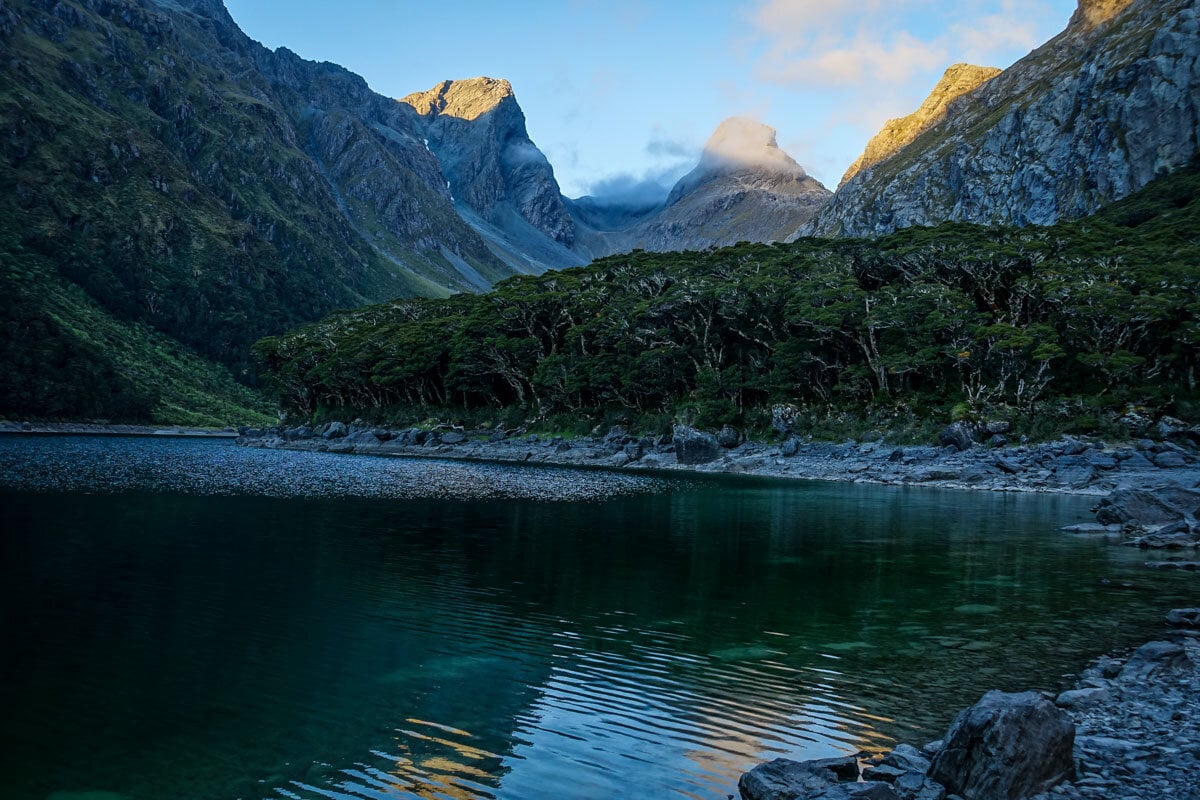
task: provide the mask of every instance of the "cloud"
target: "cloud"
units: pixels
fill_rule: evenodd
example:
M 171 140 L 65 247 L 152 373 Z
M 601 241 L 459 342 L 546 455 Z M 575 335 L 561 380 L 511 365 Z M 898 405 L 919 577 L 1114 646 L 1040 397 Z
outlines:
M 696 149 L 681 141 L 671 140 L 664 137 L 657 137 L 646 144 L 646 153 L 657 158 L 692 159 L 696 157 Z
M 906 86 L 914 80 L 938 72 L 956 61 L 990 64 L 1017 50 L 1028 50 L 1037 44 L 1035 25 L 1039 3 L 1031 0 L 804 0 L 763 0 L 749 18 L 759 49 L 756 72 L 761 80 L 774 84 L 809 89 L 870 89 L 877 93 L 881 88 Z
M 589 186 L 586 194 L 613 205 L 646 206 L 664 201 L 676 182 L 691 169 L 695 162 L 688 161 L 658 168 L 653 168 L 641 173 L 625 172 L 611 174 L 592 182 Z

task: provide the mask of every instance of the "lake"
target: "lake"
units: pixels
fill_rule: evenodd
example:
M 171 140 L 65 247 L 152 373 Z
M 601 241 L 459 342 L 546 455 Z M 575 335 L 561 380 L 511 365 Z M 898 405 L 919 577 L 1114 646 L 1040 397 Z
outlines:
M 227 441 L 129 438 L 7 437 L 0 439 L 0 597 L 3 797 L 42 800 L 161 800 L 165 798 L 714 798 L 735 794 L 738 775 L 766 757 L 812 758 L 928 741 L 987 689 L 1061 688 L 1091 657 L 1156 635 L 1165 610 L 1190 601 L 1195 576 L 1147 571 L 1142 553 L 1057 529 L 1090 518 L 1092 499 L 510 466 L 246 449 Z

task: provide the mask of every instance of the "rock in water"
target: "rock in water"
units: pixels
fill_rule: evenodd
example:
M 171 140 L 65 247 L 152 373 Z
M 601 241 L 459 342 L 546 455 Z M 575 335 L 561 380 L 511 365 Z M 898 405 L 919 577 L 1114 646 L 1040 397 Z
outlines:
M 720 447 L 716 437 L 687 426 L 675 426 L 673 439 L 678 463 L 684 465 L 692 465 L 708 463 L 717 459 Z
M 1167 485 L 1152 489 L 1129 488 L 1116 490 L 1099 502 L 1095 509 L 1097 520 L 1103 524 L 1122 524 L 1131 523 L 1143 526 L 1163 525 L 1195 517 L 1200 510 L 1200 491 L 1185 489 L 1177 485 Z
M 978 703 L 957 715 L 948 733 L 944 748 L 933 761 L 929 777 L 967 800 L 1021 800 L 1051 788 L 1074 775 L 1073 749 L 1075 730 L 1068 716 L 1048 699 L 1034 692 L 1014 694 L 991 690 Z
M 857 761 L 851 757 L 800 762 L 781 758 L 761 764 L 741 776 L 738 785 L 742 800 L 794 800 L 818 795 L 844 781 L 856 781 L 859 773 Z
M 1183 608 L 1170 610 L 1166 617 L 1168 624 L 1181 628 L 1200 628 L 1200 608 Z

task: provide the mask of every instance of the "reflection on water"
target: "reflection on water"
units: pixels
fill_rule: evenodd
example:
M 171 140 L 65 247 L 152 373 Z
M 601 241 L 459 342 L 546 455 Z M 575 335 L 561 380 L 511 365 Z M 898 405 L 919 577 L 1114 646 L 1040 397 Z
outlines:
M 1140 640 L 1157 630 L 1162 610 L 1185 600 L 1195 577 L 1146 572 L 1137 553 L 1055 530 L 1087 516 L 1088 500 L 750 481 L 687 479 L 234 449 L 226 442 L 11 439 L 0 441 L 0 490 L 6 532 L 0 545 L 1 636 L 13 646 L 0 662 L 5 797 L 68 800 L 135 798 L 494 798 L 726 797 L 749 765 L 772 756 L 819 757 L 929 738 L 986 688 L 1050 687 L 1100 651 Z M 48 474 L 54 491 L 32 490 Z

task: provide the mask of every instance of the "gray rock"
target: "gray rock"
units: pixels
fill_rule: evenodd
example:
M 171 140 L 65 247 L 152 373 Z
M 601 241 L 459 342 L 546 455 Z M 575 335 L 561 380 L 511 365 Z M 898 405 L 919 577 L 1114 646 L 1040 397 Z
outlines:
M 1161 453 L 1157 453 L 1153 456 L 1152 460 L 1155 466 L 1165 469 L 1181 468 L 1187 466 L 1188 460 L 1182 455 L 1176 452 L 1170 451 Z
M 602 441 L 603 445 L 609 449 L 614 451 L 623 448 L 632 438 L 623 426 L 617 425 L 610 428 Z
M 1064 442 L 1063 447 L 1063 455 L 1068 456 L 1079 456 L 1088 452 L 1092 446 L 1086 442 L 1071 438 L 1067 438 Z
M 1184 667 L 1189 661 L 1186 650 L 1180 644 L 1164 641 L 1154 641 L 1141 646 L 1131 654 L 1119 676 L 1120 681 L 1141 681 L 1165 671 Z
M 1165 439 L 1177 436 L 1182 436 L 1186 434 L 1188 430 L 1187 423 L 1174 417 L 1164 416 L 1159 421 L 1155 427 L 1156 431 L 1161 438 Z
M 1034 692 L 1015 694 L 990 691 L 979 702 L 957 715 L 947 734 L 944 748 L 933 761 L 928 777 L 968 800 L 1019 800 L 1049 789 L 1074 775 L 1073 746 L 1075 731 L 1069 717 L 1046 698 Z
M 1126 470 L 1149 470 L 1155 468 L 1152 462 L 1139 452 L 1134 452 L 1130 457 L 1121 461 L 1121 469 Z
M 488 438 L 488 443 L 497 443 L 505 441 L 509 437 L 506 431 L 502 429 L 497 429 L 490 434 Z
M 892 766 L 904 771 L 927 773 L 932 762 L 913 746 L 901 743 L 883 759 L 882 764 Z
M 563 453 L 572 450 L 572 446 L 569 442 L 565 441 L 559 441 L 554 447 L 555 452 L 559 453 Z
M 852 757 L 815 760 L 801 762 L 781 758 L 760 764 L 742 775 L 737 785 L 743 800 L 798 800 L 802 798 L 810 798 L 845 781 L 856 781 L 859 774 L 858 762 Z
M 645 456 L 647 449 L 643 442 L 641 440 L 628 443 L 623 447 L 623 452 L 630 462 L 641 460 Z
M 988 444 L 993 448 L 1000 448 L 1007 447 L 1009 443 L 1007 436 L 996 434 L 989 437 Z
M 1182 608 L 1169 611 L 1166 616 L 1166 620 L 1168 624 L 1174 627 L 1185 628 L 1200 628 L 1200 608 Z
M 375 428 L 372 432 L 375 437 L 380 441 L 388 441 L 392 439 L 394 435 L 391 431 L 385 428 Z
M 348 428 L 343 422 L 331 422 L 326 427 L 321 437 L 326 440 L 330 440 L 344 437 L 348 435 Z
M 708 463 L 718 459 L 720 447 L 717 441 L 716 437 L 687 426 L 680 425 L 675 427 L 673 441 L 678 463 L 685 465 L 691 465 Z
M 784 457 L 795 457 L 799 452 L 801 447 L 801 443 L 799 439 L 795 437 L 790 437 L 781 444 L 781 452 Z
M 1018 474 L 1024 470 L 1025 465 L 1015 459 L 997 456 L 994 462 L 995 466 L 1002 471 L 1008 474 Z
M 1084 688 L 1065 691 L 1059 694 L 1055 702 L 1060 708 L 1077 709 L 1091 707 L 1103 701 L 1108 695 L 1107 689 L 1099 688 Z
M 944 800 L 946 793 L 945 788 L 922 773 L 910 771 L 906 772 L 895 780 L 892 785 L 898 796 L 903 800 Z
M 881 764 L 865 768 L 862 773 L 864 780 L 881 782 L 894 783 L 897 779 L 906 774 L 906 770 L 882 762 Z
M 1195 516 L 1200 507 L 1200 492 L 1175 485 L 1164 485 L 1152 489 L 1134 488 L 1118 489 L 1100 501 L 1095 508 L 1097 520 L 1103 524 L 1163 525 Z
M 861 783 L 845 783 L 839 784 L 819 793 L 810 796 L 809 800 L 902 800 L 890 784 L 881 782 L 863 782 Z
M 1086 465 L 1056 468 L 1054 475 L 1055 482 L 1060 485 L 1075 488 L 1084 488 L 1093 482 L 1097 475 L 1094 467 Z
M 961 421 L 953 423 L 942 430 L 938 436 L 938 443 L 943 446 L 952 447 L 960 452 L 970 449 L 979 439 L 980 432 L 977 426 L 971 423 Z
M 904 460 L 905 454 L 904 450 L 900 448 L 896 448 L 889 453 L 887 460 L 890 463 L 898 463 Z
M 731 426 L 727 425 L 722 427 L 717 436 L 717 441 L 722 448 L 729 449 L 736 448 L 742 441 L 742 437 L 739 431 Z
M 999 435 L 1008 434 L 1011 430 L 1011 424 L 1006 421 L 989 421 L 984 428 L 985 432 L 990 435 Z

